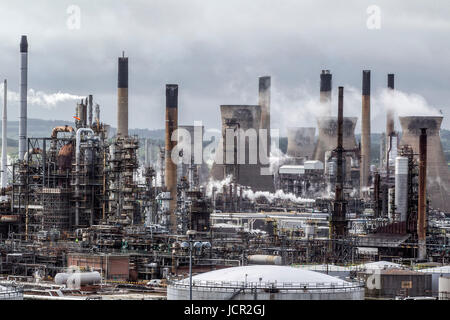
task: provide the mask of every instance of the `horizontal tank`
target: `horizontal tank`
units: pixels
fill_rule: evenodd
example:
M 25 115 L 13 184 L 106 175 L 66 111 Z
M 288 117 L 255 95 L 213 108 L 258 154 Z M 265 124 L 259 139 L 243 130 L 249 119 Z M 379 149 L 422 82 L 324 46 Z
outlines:
M 269 255 L 250 255 L 247 257 L 249 265 L 250 264 L 269 265 L 280 265 L 282 264 L 282 260 L 281 256 Z
M 67 282 L 67 287 L 72 289 L 79 288 L 84 285 L 89 285 L 96 284 L 101 282 L 101 276 L 99 272 L 95 271 L 93 272 L 73 273 L 68 277 Z

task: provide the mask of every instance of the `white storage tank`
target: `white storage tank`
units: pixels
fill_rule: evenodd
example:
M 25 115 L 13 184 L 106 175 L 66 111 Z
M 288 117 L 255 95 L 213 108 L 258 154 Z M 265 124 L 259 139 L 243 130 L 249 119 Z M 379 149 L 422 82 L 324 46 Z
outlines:
M 54 278 L 54 280 L 55 284 L 62 285 L 67 283 L 67 279 L 69 278 L 70 274 L 68 273 L 57 273 Z
M 99 272 L 95 271 L 93 272 L 79 272 L 71 274 L 68 278 L 66 283 L 68 288 L 75 289 L 79 289 L 82 285 L 86 285 L 97 284 L 101 282 L 101 276 Z
M 323 162 L 322 162 L 318 160 L 309 160 L 304 162 L 304 169 L 307 170 L 323 170 L 324 168 Z
M 285 266 L 265 265 L 267 266 L 256 265 L 227 268 L 204 273 L 192 277 L 192 300 L 317 300 L 364 300 L 364 285 L 359 282 L 349 282 L 321 273 Z M 167 288 L 167 300 L 189 300 L 189 277 L 182 280 L 171 281 Z
M 439 300 L 450 300 L 450 277 L 448 276 L 441 276 L 439 279 Z

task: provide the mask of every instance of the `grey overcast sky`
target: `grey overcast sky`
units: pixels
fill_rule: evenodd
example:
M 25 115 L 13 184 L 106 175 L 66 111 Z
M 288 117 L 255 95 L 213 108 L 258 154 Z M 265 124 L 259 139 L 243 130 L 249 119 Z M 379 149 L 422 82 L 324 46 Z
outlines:
M 386 87 L 387 73 L 396 73 L 396 88 L 404 93 L 398 100 L 405 112 L 414 112 L 415 108 L 408 105 L 416 103 L 418 112 L 427 114 L 429 110 L 441 110 L 445 116 L 443 127 L 450 129 L 450 84 L 450 1 L 439 1 L 311 0 L 167 0 L 41 1 L 1 0 L 0 21 L 0 78 L 7 78 L 10 93 L 9 120 L 18 120 L 17 93 L 19 89 L 19 41 L 22 34 L 27 34 L 29 45 L 29 85 L 36 93 L 29 98 L 28 116 L 33 118 L 73 120 L 76 96 L 94 95 L 94 100 L 101 105 L 101 118 L 116 127 L 117 58 L 123 50 L 129 58 L 129 128 L 164 128 L 165 83 L 179 83 L 179 124 L 190 124 L 200 119 L 207 128 L 220 128 L 219 105 L 224 104 L 257 104 L 258 76 L 272 75 L 272 127 L 283 128 L 287 125 L 314 125 L 314 102 L 319 97 L 319 74 L 322 69 L 330 69 L 333 76 L 333 92 L 340 85 L 346 86 L 346 115 L 360 116 L 360 94 L 362 69 L 372 70 L 372 124 L 374 132 L 381 132 L 385 125 L 382 89 Z M 67 11 L 70 4 L 80 7 L 80 29 L 69 29 L 66 24 L 71 15 Z M 368 29 L 367 21 L 371 15 L 366 10 L 371 4 L 380 8 L 380 29 Z

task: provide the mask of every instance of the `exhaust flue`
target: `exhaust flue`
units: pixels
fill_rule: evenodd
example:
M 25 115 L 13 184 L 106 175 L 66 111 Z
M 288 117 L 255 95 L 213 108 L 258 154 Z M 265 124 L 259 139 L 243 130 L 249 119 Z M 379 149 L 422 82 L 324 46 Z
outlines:
M 2 149 L 1 168 L 2 172 L 1 173 L 1 188 L 5 188 L 7 184 L 7 81 L 5 78 L 4 83 L 4 101 L 3 105 L 2 126 Z
M 362 89 L 362 113 L 361 132 L 362 130 L 361 139 L 361 155 L 360 180 L 360 188 L 362 189 L 367 187 L 369 183 L 370 155 L 370 149 L 371 145 L 370 140 L 370 135 L 371 131 L 370 124 L 370 70 L 363 70 Z
M 270 120 L 270 97 L 271 77 L 269 76 L 259 77 L 259 104 L 261 108 L 261 121 L 260 128 L 266 130 L 267 134 L 267 148 L 265 153 L 269 158 L 271 149 Z
M 343 106 L 343 87 L 338 87 L 338 114 L 337 137 L 337 148 L 334 150 L 337 157 L 337 168 L 335 192 L 334 210 L 332 214 L 330 236 L 332 238 L 345 236 L 347 231 L 346 224 L 346 203 L 343 192 L 344 183 L 343 162 L 344 157 L 343 136 L 344 127 Z
M 418 253 L 419 259 L 426 259 L 426 187 L 427 165 L 427 128 L 420 128 L 421 132 L 419 140 L 419 181 L 418 204 L 418 216 L 417 223 L 418 245 Z
M 88 127 L 90 127 L 92 126 L 93 112 L 93 95 L 89 95 L 88 98 Z
M 20 46 L 21 61 L 20 74 L 20 100 L 19 123 L 19 160 L 24 161 L 24 156 L 27 150 L 27 85 L 28 51 L 28 47 L 27 36 L 23 35 L 21 39 Z
M 165 184 L 171 196 L 171 199 L 169 204 L 170 216 L 170 230 L 175 233 L 177 230 L 177 225 L 175 212 L 177 204 L 177 163 L 173 162 L 171 157 L 173 148 L 175 148 L 177 141 L 172 141 L 172 134 L 178 127 L 178 84 L 166 84 L 166 108 L 165 141 Z
M 124 52 L 121 57 L 118 58 L 118 105 L 117 122 L 118 120 L 117 129 L 117 134 L 123 137 L 128 136 L 128 57 L 124 57 Z
M 322 70 L 322 72 L 320 76 L 320 103 L 326 105 L 325 114 L 330 116 L 331 114 L 331 101 L 332 79 L 332 75 L 329 70 Z

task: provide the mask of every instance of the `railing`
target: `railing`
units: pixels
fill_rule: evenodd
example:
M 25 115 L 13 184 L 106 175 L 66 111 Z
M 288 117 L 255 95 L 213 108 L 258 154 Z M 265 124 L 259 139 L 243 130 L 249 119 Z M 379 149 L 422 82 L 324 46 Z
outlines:
M 0 300 L 9 300 L 21 298 L 23 297 L 23 288 L 21 287 L 9 287 L 11 286 L 6 287 L 0 286 Z
M 218 291 L 233 292 L 240 289 L 244 290 L 255 290 L 281 292 L 283 293 L 292 292 L 313 293 L 325 291 L 330 292 L 347 292 L 358 291 L 364 288 L 364 283 L 359 281 L 349 282 L 345 283 L 339 282 L 309 282 L 305 283 L 299 282 L 285 282 L 281 283 L 271 282 L 255 282 L 233 281 L 203 281 L 193 280 L 192 285 L 193 290 L 197 290 L 199 289 L 211 291 Z M 189 283 L 185 283 L 181 281 L 169 281 L 169 285 L 175 288 L 182 288 L 189 289 Z

